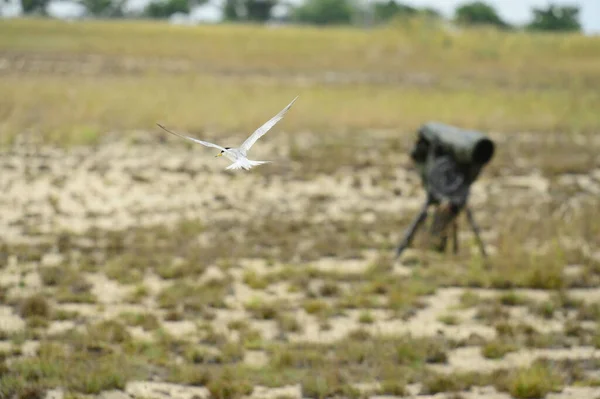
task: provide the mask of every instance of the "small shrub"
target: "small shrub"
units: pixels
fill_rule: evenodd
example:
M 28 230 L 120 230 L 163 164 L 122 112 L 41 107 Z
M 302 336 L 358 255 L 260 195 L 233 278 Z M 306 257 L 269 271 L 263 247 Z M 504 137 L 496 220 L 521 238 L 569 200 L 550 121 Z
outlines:
M 484 357 L 490 359 L 497 359 L 502 358 L 506 354 L 517 349 L 515 346 L 502 340 L 495 340 L 487 343 L 481 348 L 481 352 Z
M 48 318 L 50 315 L 50 306 L 48 302 L 45 297 L 40 294 L 35 294 L 28 297 L 23 300 L 20 305 L 20 315 L 25 318 L 33 317 L 44 318 Z
M 48 267 L 40 269 L 40 277 L 43 284 L 49 286 L 54 286 L 58 285 L 61 280 L 64 276 L 64 272 L 61 268 L 53 266 L 54 267 Z
M 508 391 L 514 398 L 524 399 L 543 398 L 549 393 L 558 389 L 562 383 L 560 375 L 554 372 L 547 366 L 536 363 L 530 367 L 525 369 L 520 369 L 510 374 L 506 382 Z
M 374 323 L 375 320 L 373 316 L 370 312 L 366 311 L 363 311 L 359 316 L 359 320 L 358 318 L 359 323 L 364 324 L 370 324 Z
M 255 299 L 246 304 L 245 307 L 252 315 L 254 317 L 261 320 L 271 320 L 276 318 L 279 314 L 279 310 L 274 302 L 268 303 L 260 301 L 262 300 Z

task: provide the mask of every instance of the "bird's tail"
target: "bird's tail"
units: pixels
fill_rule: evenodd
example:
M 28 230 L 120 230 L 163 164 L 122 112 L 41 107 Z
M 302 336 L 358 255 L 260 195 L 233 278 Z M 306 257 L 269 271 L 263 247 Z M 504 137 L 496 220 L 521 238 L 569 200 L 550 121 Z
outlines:
M 267 163 L 269 163 L 272 161 L 256 161 L 245 159 L 240 159 L 235 162 L 227 167 L 226 170 L 237 170 L 239 169 L 250 170 L 252 167 Z

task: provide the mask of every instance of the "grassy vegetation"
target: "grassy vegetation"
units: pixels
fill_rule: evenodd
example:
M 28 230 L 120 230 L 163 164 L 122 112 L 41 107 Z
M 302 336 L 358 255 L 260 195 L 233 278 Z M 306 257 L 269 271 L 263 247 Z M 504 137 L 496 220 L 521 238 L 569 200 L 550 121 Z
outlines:
M 274 29 L 244 26 L 181 27 L 142 22 L 102 22 L 65 24 L 57 21 L 11 20 L 0 25 L 0 51 L 10 62 L 10 73 L 0 77 L 3 141 L 18 132 L 28 132 L 56 142 L 95 142 L 114 130 L 154 129 L 156 121 L 195 133 L 247 132 L 250 126 L 257 126 L 297 94 L 302 97 L 282 126 L 283 131 L 358 131 L 374 129 L 412 130 L 426 120 L 435 119 L 468 127 L 506 131 L 528 130 L 577 132 L 598 130 L 600 122 L 597 112 L 600 96 L 594 88 L 600 86 L 600 39 L 575 35 L 540 35 L 479 30 L 450 33 L 441 28 L 427 25 L 395 26 L 365 31 L 342 28 L 325 29 L 288 27 Z M 35 60 L 42 70 L 28 71 L 27 60 Z M 70 65 L 73 70 L 66 74 L 60 72 L 61 65 Z M 134 60 L 134 66 L 125 66 L 124 56 Z M 236 118 L 229 117 L 235 108 Z
M 11 20 L 0 24 L 0 58 L 10 61 L 0 80 L 0 142 L 19 132 L 62 144 L 96 143 L 109 133 L 152 128 L 157 121 L 212 139 L 221 133 L 241 135 L 259 125 L 297 94 L 302 98 L 281 124 L 281 134 L 315 131 L 307 135 L 287 135 L 291 162 L 303 164 L 299 170 L 259 169 L 253 172 L 259 184 L 300 183 L 330 175 L 365 196 L 357 205 L 328 193 L 302 194 L 304 218 L 291 217 L 286 207 L 270 209 L 246 221 L 185 219 L 175 223 L 106 231 L 31 233 L 41 244 L 0 242 L 1 300 L 26 322 L 24 331 L 0 331 L 0 339 L 11 346 L 0 362 L 0 397 L 39 397 L 45 389 L 62 386 L 70 395 L 122 388 L 134 378 L 206 386 L 215 398 L 235 398 L 248 394 L 254 385 L 300 384 L 304 397 L 362 397 L 355 383 L 374 383 L 373 395 L 407 395 L 407 384 L 421 383 L 421 393 L 459 392 L 477 385 L 490 385 L 517 398 L 541 397 L 563 385 L 592 384 L 588 371 L 598 367 L 589 358 L 579 364 L 535 363 L 532 368 L 488 373 L 436 374 L 429 366 L 447 364 L 452 350 L 465 345 L 477 345 L 483 357 L 497 360 L 524 348 L 600 347 L 599 307 L 568 294 L 571 288 L 595 288 L 600 282 L 600 262 L 592 260 L 590 248 L 600 248 L 598 205 L 577 184 L 565 189 L 560 179 L 585 174 L 600 166 L 594 133 L 599 129 L 600 40 L 573 35 L 534 35 L 483 30 L 449 33 L 440 28 L 416 24 L 369 30 L 224 26 L 183 27 L 143 22 L 103 22 L 64 24 L 57 21 Z M 403 135 L 379 135 L 375 128 L 409 132 L 428 119 L 505 132 L 543 131 L 535 135 L 498 135 L 499 151 L 484 178 L 530 175 L 532 170 L 548 179 L 549 195 L 537 196 L 535 183 L 522 190 L 537 197 L 523 207 L 518 189 L 485 187 L 486 203 L 477 209 L 492 254 L 486 263 L 475 254 L 461 219 L 461 253 L 442 256 L 415 249 L 401 266 L 390 255 L 411 215 L 407 212 L 371 210 L 382 188 L 406 200 L 418 191 L 403 187 L 406 146 Z M 457 305 L 431 315 L 445 334 L 388 336 L 378 333 L 381 325 L 410 325 L 414 315 L 428 307 L 428 299 L 445 288 L 462 289 Z M 129 291 L 119 309 L 98 303 L 89 273 L 102 274 Z M 475 334 L 455 342 L 449 331 L 469 329 L 474 322 L 496 329 L 494 340 Z M 214 213 L 244 208 L 237 199 L 217 200 Z M 561 323 L 556 331 L 545 332 L 530 315 Z M 325 343 L 321 338 L 347 325 L 350 332 L 339 340 Z M 178 174 L 172 172 L 156 175 L 161 184 L 181 183 Z M 45 254 L 55 252 L 63 256 L 59 265 L 42 265 Z M 345 261 L 367 263 L 363 272 L 345 270 Z M 42 343 L 36 354 L 23 356 L 32 338 Z M 248 258 L 265 260 L 264 270 L 244 266 Z M 315 261 L 324 259 L 340 261 L 337 269 L 322 268 Z M 540 301 L 522 290 L 532 288 L 550 294 Z M 328 213 L 338 201 L 344 208 L 344 218 Z M 6 173 L 17 173 L 6 150 Z M 51 197 L 47 204 L 57 213 L 59 197 Z M 108 186 L 116 167 L 100 177 Z M 475 288 L 497 289 L 491 298 Z M 175 336 L 185 324 L 195 332 Z M 365 250 L 381 252 L 369 261 Z M 260 366 L 246 361 L 257 354 Z M 583 197 L 574 207 L 562 206 Z M 72 324 L 77 328 L 56 333 Z

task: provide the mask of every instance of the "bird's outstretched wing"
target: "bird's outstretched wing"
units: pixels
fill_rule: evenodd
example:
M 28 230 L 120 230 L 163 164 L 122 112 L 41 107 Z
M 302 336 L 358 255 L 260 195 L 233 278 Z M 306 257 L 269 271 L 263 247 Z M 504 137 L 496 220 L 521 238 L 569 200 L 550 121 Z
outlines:
M 204 141 L 190 137 L 174 132 L 168 129 L 162 125 L 157 123 L 158 126 L 167 132 L 182 138 L 187 139 L 205 146 L 208 147 L 216 148 L 226 152 L 230 152 L 229 151 L 223 147 L 219 146 L 219 145 Z
M 270 130 L 274 125 L 280 121 L 291 107 L 298 97 L 297 95 L 289 105 L 288 105 L 281 111 L 260 127 L 250 136 L 246 139 L 244 143 L 239 147 L 244 153 L 248 151 L 256 141 Z

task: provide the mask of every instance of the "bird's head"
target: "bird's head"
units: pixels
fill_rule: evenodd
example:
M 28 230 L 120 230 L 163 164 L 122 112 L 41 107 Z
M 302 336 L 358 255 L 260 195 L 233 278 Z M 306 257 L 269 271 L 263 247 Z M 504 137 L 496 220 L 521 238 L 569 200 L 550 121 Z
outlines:
M 219 154 L 216 155 L 216 157 L 219 157 L 223 155 L 224 153 L 223 149 Z M 228 150 L 231 148 L 229 147 L 225 147 L 226 150 Z

